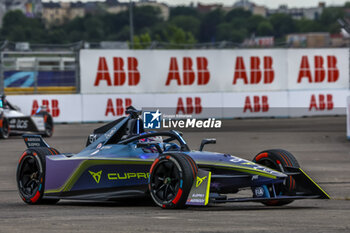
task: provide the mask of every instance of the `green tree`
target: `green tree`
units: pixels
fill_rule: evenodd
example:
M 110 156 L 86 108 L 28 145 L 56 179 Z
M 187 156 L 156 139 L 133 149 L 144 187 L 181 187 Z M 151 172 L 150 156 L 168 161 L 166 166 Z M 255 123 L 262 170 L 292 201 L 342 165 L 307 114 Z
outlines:
M 88 17 L 84 22 L 84 28 L 89 40 L 95 42 L 103 40 L 104 38 L 103 22 L 97 17 Z
M 265 22 L 269 22 L 265 17 L 258 15 L 253 15 L 247 19 L 246 22 L 246 28 L 250 34 L 257 34 L 258 26 L 260 23 Z
M 251 17 L 252 15 L 253 14 L 249 11 L 247 11 L 242 8 L 236 8 L 230 11 L 225 15 L 225 20 L 228 22 L 233 20 L 231 19 L 238 19 L 236 18 L 242 19 L 246 19 Z
M 157 7 L 147 6 L 144 6 L 140 7 L 136 7 L 134 10 L 134 24 L 135 30 L 136 32 L 146 27 L 151 27 L 156 24 L 163 21 L 162 17 L 161 16 L 161 12 L 159 8 Z
M 303 18 L 304 19 L 296 20 L 296 25 L 297 31 L 302 33 L 313 32 L 320 32 L 325 30 L 325 28 L 318 22 L 320 21 L 311 20 Z
M 170 22 L 172 24 L 184 30 L 185 31 L 191 32 L 195 37 L 198 37 L 200 28 L 200 20 L 192 16 L 191 16 L 179 15 L 181 16 L 176 16 L 171 19 Z
M 169 24 L 163 32 L 163 37 L 164 35 L 165 40 L 171 44 L 192 44 L 196 43 L 196 39 L 195 38 L 191 32 L 186 32 L 182 29 L 174 25 Z
M 259 23 L 257 29 L 257 35 L 260 36 L 269 36 L 273 35 L 274 28 L 273 27 L 271 23 L 267 21 L 263 21 Z
M 49 30 L 48 34 L 48 38 L 47 43 L 51 43 L 58 44 L 67 43 L 70 41 L 68 40 L 67 39 L 67 35 L 65 31 L 61 29 L 52 29 L 54 30 Z
M 45 41 L 46 37 L 45 28 L 41 20 L 34 18 L 28 18 L 20 11 L 10 11 L 4 16 L 3 21 L 3 26 L 1 32 L 3 38 L 12 41 L 26 41 L 34 43 L 40 43 Z
M 229 41 L 237 43 L 241 43 L 247 36 L 247 30 L 243 28 L 235 28 L 229 23 L 221 23 L 223 24 L 219 24 L 217 28 L 217 34 L 216 34 L 218 42 L 219 41 Z
M 340 7 L 329 7 L 324 9 L 320 17 L 320 22 L 322 25 L 326 25 L 326 26 L 331 24 L 336 23 L 337 19 L 345 17 L 344 16 L 344 9 Z
M 130 39 L 130 28 L 129 26 L 125 26 L 118 32 L 117 33 L 115 39 L 115 40 L 120 41 L 129 41 Z
M 109 34 L 117 34 L 127 26 L 128 28 L 129 26 L 129 13 L 128 11 L 124 11 L 117 14 L 107 14 L 109 13 L 100 16 L 101 20 L 103 23 L 104 31 Z
M 331 33 L 339 33 L 341 27 L 337 22 L 338 19 L 344 17 L 344 9 L 340 7 L 327 7 L 329 8 L 325 8 L 322 13 L 320 19 L 320 23 L 325 27 L 325 31 L 327 31 Z
M 192 7 L 181 6 L 177 6 L 177 7 L 170 8 L 170 19 L 171 19 L 177 16 L 191 16 L 196 18 L 200 18 L 199 12 L 194 8 Z
M 275 15 L 271 15 L 269 19 L 274 29 L 274 35 L 275 37 L 280 38 L 286 35 L 286 34 L 296 32 L 296 29 L 295 22 L 291 17 L 290 15 L 282 14 L 273 14 Z
M 144 49 L 150 46 L 150 45 L 152 41 L 150 35 L 147 33 L 143 34 L 142 34 L 138 36 L 134 36 L 134 41 L 133 48 L 136 49 Z
M 217 27 L 219 24 L 224 22 L 224 13 L 221 9 L 217 9 L 215 10 L 208 12 L 210 13 L 205 14 L 201 22 L 199 40 L 202 42 L 216 41 L 216 31 Z
M 27 39 L 25 33 L 25 28 L 21 26 L 15 26 L 11 32 L 7 33 L 6 34 L 5 38 L 10 41 L 20 42 L 27 41 Z

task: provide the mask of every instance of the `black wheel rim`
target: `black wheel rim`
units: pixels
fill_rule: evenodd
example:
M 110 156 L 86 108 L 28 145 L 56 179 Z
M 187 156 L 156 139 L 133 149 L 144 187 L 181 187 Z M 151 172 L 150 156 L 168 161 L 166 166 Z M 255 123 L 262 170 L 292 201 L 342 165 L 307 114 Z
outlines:
M 180 187 L 181 178 L 179 169 L 173 161 L 169 160 L 165 160 L 159 162 L 154 169 L 153 175 L 151 177 L 151 188 L 152 196 L 159 202 L 163 204 L 170 203 L 175 197 Z
M 266 158 L 259 160 L 259 164 L 263 165 L 264 166 L 278 171 L 283 172 L 277 163 L 270 159 Z M 284 194 L 288 192 L 288 191 L 284 184 L 282 183 L 278 184 L 274 184 L 275 190 L 276 195 Z M 270 189 L 271 193 L 269 194 L 272 194 L 272 189 L 271 191 Z
M 20 168 L 18 180 L 19 184 L 19 189 L 22 195 L 27 198 L 30 197 L 34 196 L 39 189 L 40 187 L 40 167 L 36 159 L 32 156 L 27 156 L 25 157 L 24 157 Z
M 265 159 L 261 159 L 259 162 L 259 164 L 260 164 L 266 167 L 279 171 L 281 171 L 280 167 L 273 161 L 269 159 L 263 158 Z

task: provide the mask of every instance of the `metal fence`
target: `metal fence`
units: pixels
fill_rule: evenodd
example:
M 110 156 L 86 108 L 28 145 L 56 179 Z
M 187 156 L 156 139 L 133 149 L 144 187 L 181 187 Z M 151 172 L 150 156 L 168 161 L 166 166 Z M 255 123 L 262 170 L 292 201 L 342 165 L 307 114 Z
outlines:
M 17 43 L 17 44 L 6 42 L 1 46 L 0 65 L 0 73 L 1 77 L 0 82 L 0 92 L 8 94 L 29 94 L 78 93 L 80 85 L 79 64 L 79 46 L 75 45 L 54 46 L 40 45 L 30 45 L 29 49 L 27 43 Z

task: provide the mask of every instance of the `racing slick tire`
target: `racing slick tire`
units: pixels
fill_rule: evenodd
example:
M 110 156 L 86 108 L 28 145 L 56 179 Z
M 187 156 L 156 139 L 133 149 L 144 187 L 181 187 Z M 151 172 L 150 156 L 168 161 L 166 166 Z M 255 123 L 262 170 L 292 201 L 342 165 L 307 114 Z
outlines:
M 9 136 L 10 130 L 9 123 L 7 119 L 8 118 L 4 118 L 0 119 L 0 138 L 5 139 L 7 139 Z
M 159 156 L 153 163 L 150 170 L 149 184 L 149 188 L 150 194 L 154 202 L 159 206 L 163 208 L 176 209 L 181 209 L 186 207 L 185 205 L 190 191 L 197 174 L 198 168 L 193 159 L 186 154 L 178 153 L 164 153 Z
M 263 151 L 256 155 L 252 162 L 254 162 L 281 172 L 285 172 L 288 168 L 287 167 L 299 168 L 300 166 L 298 162 L 294 156 L 290 152 L 280 149 L 274 149 L 268 150 Z M 288 177 L 284 183 L 279 185 L 275 188 L 277 193 L 282 193 L 285 195 L 295 195 L 296 186 L 296 182 L 292 176 L 288 176 Z M 268 206 L 279 206 L 286 205 L 294 201 L 292 200 L 272 200 L 268 201 L 261 202 Z
M 40 147 L 27 149 L 23 154 L 20 159 L 18 164 L 16 177 L 19 194 L 23 201 L 28 204 L 56 204 L 60 199 L 49 199 L 43 198 L 45 181 L 46 161 L 46 155 L 54 155 L 59 153 L 56 149 L 52 148 Z
M 196 163 L 193 159 L 193 158 L 186 154 L 182 154 L 191 164 L 191 166 L 194 172 L 194 178 L 195 180 L 198 172 L 198 167 Z
M 44 114 L 45 130 L 45 131 L 43 135 L 45 137 L 51 137 L 53 134 L 54 128 L 53 119 L 51 115 L 49 113 L 45 112 Z

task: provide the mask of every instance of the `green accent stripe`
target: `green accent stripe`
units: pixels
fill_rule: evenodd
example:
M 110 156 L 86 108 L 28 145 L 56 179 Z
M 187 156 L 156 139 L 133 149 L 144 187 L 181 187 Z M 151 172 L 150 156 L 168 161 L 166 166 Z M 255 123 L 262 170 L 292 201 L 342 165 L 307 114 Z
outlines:
M 44 194 L 64 192 L 69 191 L 70 191 L 76 182 L 78 180 L 85 170 L 93 166 L 100 165 L 119 165 L 123 164 L 134 165 L 151 165 L 153 162 L 153 160 L 144 160 L 140 161 L 140 159 L 115 160 L 111 159 L 92 159 L 88 160 L 82 161 L 78 167 L 66 182 L 66 183 L 59 188 L 50 190 L 45 190 Z
M 318 184 L 312 180 L 310 176 L 308 176 L 300 167 L 299 169 L 309 180 L 313 182 L 313 184 L 317 186 L 328 198 L 328 199 L 332 199 L 331 198 Z
M 207 191 L 206 189 L 205 204 L 203 205 L 207 205 L 209 201 L 210 190 L 211 176 L 211 172 L 209 172 L 208 176 Z

